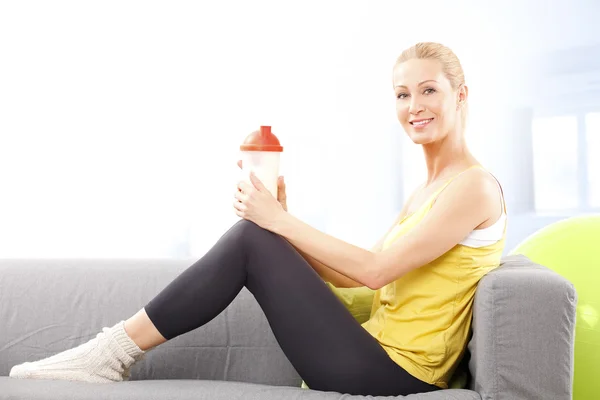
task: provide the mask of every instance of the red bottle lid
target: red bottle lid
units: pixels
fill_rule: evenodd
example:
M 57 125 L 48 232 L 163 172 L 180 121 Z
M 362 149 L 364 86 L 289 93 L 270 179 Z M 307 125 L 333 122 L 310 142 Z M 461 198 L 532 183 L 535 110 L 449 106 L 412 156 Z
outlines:
M 260 130 L 255 131 L 248 135 L 241 146 L 240 145 L 240 150 L 245 151 L 263 151 L 282 152 L 283 148 L 280 143 L 276 136 L 271 132 L 271 126 L 260 126 Z

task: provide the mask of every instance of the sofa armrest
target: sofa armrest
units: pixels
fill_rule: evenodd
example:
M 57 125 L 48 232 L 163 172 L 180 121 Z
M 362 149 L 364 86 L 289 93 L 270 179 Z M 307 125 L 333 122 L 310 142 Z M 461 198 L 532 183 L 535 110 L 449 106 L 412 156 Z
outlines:
M 472 389 L 480 393 L 482 399 L 498 400 L 505 399 L 551 399 L 556 400 L 571 399 L 574 365 L 574 338 L 577 296 L 573 285 L 566 279 L 546 267 L 534 263 L 523 255 L 504 257 L 499 268 L 487 274 L 480 282 L 475 296 L 473 318 L 473 336 L 469 344 L 471 355 L 469 366 L 473 376 Z

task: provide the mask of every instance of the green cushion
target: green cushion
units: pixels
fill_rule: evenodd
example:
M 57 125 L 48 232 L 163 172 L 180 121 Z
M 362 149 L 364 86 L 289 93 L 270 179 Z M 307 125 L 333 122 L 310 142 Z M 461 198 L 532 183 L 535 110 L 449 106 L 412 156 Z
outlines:
M 371 311 L 373 299 L 375 291 L 365 286 L 353 288 L 338 288 L 326 281 L 326 284 L 360 324 L 364 323 L 369 319 Z

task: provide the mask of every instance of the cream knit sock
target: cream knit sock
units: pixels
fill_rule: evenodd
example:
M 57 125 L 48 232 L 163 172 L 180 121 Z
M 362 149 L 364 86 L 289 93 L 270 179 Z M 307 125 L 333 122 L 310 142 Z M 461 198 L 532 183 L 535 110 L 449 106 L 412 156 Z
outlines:
M 105 327 L 95 338 L 79 346 L 35 362 L 27 362 L 13 367 L 9 373 L 9 377 L 27 379 L 50 379 L 106 383 L 129 380 L 129 370 L 134 363 L 143 357 L 145 353 L 128 336 L 123 327 L 124 321 L 118 323 L 110 328 Z
M 129 381 L 131 376 L 130 372 L 131 366 L 124 368 L 123 379 L 125 381 Z M 146 350 L 148 351 L 143 352 L 134 358 L 133 366 L 134 365 L 139 361 L 145 358 L 145 354 L 150 350 Z

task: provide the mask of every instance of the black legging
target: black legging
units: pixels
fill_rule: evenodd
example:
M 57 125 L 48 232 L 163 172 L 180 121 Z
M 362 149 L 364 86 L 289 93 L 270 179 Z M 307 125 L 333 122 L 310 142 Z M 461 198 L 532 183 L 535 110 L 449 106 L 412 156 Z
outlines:
M 392 360 L 374 338 L 359 324 L 308 263 L 285 239 L 246 220 L 241 220 L 228 230 L 206 254 L 182 273 L 145 306 L 145 310 L 157 329 L 168 340 L 202 326 L 220 314 L 234 299 L 244 286 L 253 294 L 263 311 L 281 348 L 298 373 L 311 389 L 361 395 L 403 395 L 438 390 L 435 386 L 422 382 L 409 374 Z

